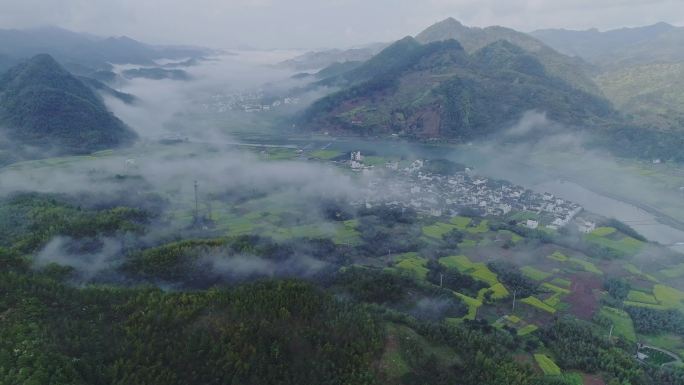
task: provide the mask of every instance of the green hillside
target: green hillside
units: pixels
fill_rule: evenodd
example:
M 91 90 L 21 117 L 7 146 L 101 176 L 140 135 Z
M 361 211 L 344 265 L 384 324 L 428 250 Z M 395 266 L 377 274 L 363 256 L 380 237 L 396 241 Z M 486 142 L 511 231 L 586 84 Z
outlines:
M 312 129 L 352 135 L 385 135 L 394 134 L 415 138 L 433 138 L 466 140 L 490 134 L 517 121 L 528 110 L 545 111 L 549 118 L 569 125 L 598 124 L 611 117 L 613 112 L 608 102 L 601 98 L 580 90 L 549 74 L 543 64 L 533 55 L 507 41 L 497 41 L 469 55 L 455 39 L 424 44 L 408 37 L 393 44 L 362 65 L 344 74 L 324 80 L 320 83 L 342 85 L 344 89 L 314 103 L 305 113 L 304 124 Z
M 512 29 L 499 26 L 493 26 L 484 28 L 470 27 L 465 26 L 453 18 L 449 18 L 431 26 L 416 36 L 418 42 L 425 43 L 454 39 L 460 42 L 467 52 L 471 53 L 497 41 L 504 40 L 520 47 L 537 58 L 544 66 L 550 75 L 561 79 L 572 86 L 581 90 L 596 94 L 600 94 L 599 90 L 593 82 L 588 74 L 592 72 L 593 68 L 581 59 L 564 55 L 556 51 L 541 41 L 529 35 Z
M 88 86 L 65 70 L 50 55 L 38 55 L 28 61 L 10 69 L 0 79 L 0 125 L 2 132 L 10 141 L 23 147 L 28 146 L 52 151 L 57 154 L 76 153 L 85 153 L 118 146 L 131 142 L 135 136 L 123 123 L 107 110 L 100 97 Z
M 678 63 L 651 64 L 627 68 L 622 70 L 608 71 L 597 77 L 597 82 L 605 94 L 615 105 L 619 109 L 632 118 L 636 123 L 661 129 L 674 130 L 680 130 L 684 128 L 684 62 Z

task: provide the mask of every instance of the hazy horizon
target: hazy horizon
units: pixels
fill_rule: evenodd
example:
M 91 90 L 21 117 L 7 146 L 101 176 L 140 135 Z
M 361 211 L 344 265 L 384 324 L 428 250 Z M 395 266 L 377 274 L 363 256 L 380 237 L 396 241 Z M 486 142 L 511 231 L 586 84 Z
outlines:
M 389 42 L 408 35 L 415 35 L 428 26 L 451 16 L 469 26 L 481 27 L 499 25 L 527 32 L 547 28 L 559 28 L 585 30 L 591 28 L 606 30 L 625 27 L 635 27 L 662 22 L 678 25 L 684 24 L 684 3 L 672 0 L 623 0 L 571 1 L 513 0 L 504 5 L 494 0 L 432 0 L 418 2 L 379 0 L 371 2 L 356 0 L 334 0 L 323 2 L 308 0 L 283 1 L 269 0 L 202 0 L 192 3 L 177 0 L 136 2 L 131 0 L 104 1 L 54 0 L 48 2 L 37 0 L 3 0 L 0 9 L 0 29 L 22 29 L 55 26 L 75 31 L 103 36 L 126 36 L 153 44 L 181 44 L 200 45 L 215 48 L 232 48 L 247 46 L 262 49 L 305 49 L 349 47 L 376 42 Z

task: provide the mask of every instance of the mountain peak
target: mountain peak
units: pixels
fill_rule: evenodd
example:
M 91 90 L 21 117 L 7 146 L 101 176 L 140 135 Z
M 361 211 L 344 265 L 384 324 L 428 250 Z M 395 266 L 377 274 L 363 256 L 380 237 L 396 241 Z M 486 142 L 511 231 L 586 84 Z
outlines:
M 464 25 L 459 21 L 452 17 L 449 17 L 435 24 L 436 25 L 444 25 L 451 26 L 464 27 Z
M 62 68 L 58 62 L 50 55 L 45 53 L 41 53 L 34 56 L 27 61 L 27 65 L 28 64 L 32 66 L 37 66 L 43 68 L 49 68 L 57 70 L 61 70 Z

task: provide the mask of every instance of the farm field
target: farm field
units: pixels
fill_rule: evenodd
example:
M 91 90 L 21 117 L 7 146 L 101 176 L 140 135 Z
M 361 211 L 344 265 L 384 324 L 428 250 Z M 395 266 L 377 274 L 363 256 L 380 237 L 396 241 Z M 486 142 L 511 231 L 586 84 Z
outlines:
M 544 354 L 534 354 L 534 357 L 540 369 L 547 375 L 561 375 L 561 370 L 553 360 Z

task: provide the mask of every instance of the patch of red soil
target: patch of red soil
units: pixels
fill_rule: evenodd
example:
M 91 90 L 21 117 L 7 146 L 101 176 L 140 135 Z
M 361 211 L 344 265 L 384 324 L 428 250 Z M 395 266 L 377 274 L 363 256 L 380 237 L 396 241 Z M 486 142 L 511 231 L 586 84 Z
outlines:
M 571 305 L 570 310 L 572 314 L 581 319 L 587 320 L 591 319 L 599 307 L 599 297 L 602 286 L 601 278 L 595 274 L 591 273 L 579 273 L 570 277 L 572 282 L 571 289 L 571 294 L 563 299 Z
M 605 382 L 599 377 L 595 375 L 584 374 L 583 377 L 583 384 L 586 385 L 605 385 Z

